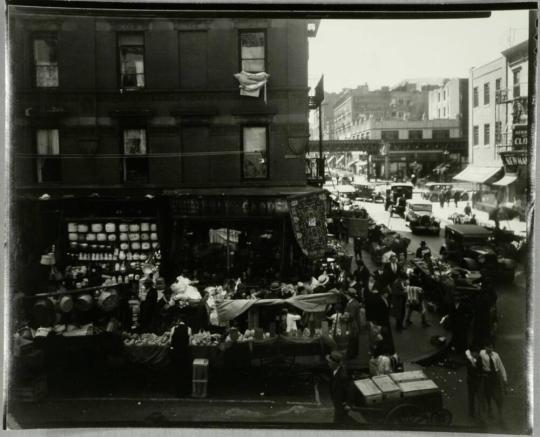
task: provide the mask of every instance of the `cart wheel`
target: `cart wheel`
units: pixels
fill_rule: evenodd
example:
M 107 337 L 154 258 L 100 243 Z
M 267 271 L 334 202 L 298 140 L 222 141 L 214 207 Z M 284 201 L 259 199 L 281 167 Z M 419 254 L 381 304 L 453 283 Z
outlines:
M 431 424 L 436 425 L 443 426 L 447 426 L 451 424 L 453 418 L 452 414 L 449 410 L 445 409 L 440 409 L 442 410 L 433 411 L 431 414 Z
M 408 426 L 421 425 L 429 425 L 431 417 L 428 411 L 414 404 L 401 404 L 391 409 L 386 415 L 384 419 L 384 424 L 404 425 Z

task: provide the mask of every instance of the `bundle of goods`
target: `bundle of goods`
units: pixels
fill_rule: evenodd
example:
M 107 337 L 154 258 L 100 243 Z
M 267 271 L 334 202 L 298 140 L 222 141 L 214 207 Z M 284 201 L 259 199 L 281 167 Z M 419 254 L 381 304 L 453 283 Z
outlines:
M 221 341 L 221 334 L 212 334 L 207 331 L 201 331 L 201 332 L 194 334 L 190 338 L 190 345 L 195 346 L 218 346 Z
M 170 344 L 170 333 L 166 332 L 160 336 L 153 333 L 148 333 L 138 334 L 125 332 L 122 334 L 125 346 L 166 346 Z

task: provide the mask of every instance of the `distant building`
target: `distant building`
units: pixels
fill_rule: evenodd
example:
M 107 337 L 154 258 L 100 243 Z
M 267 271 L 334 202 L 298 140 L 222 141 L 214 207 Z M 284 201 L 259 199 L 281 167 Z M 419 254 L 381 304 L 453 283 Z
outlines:
M 527 118 L 528 96 L 528 42 L 525 41 L 502 52 L 503 56 L 485 65 L 471 69 L 469 83 L 469 166 L 453 179 L 475 183 L 479 192 L 474 200 L 475 206 L 480 209 L 490 211 L 499 204 L 505 202 L 525 204 L 528 138 L 528 122 Z
M 334 116 L 334 106 L 339 94 L 337 93 L 329 93 L 325 92 L 324 99 L 321 110 L 323 122 L 323 139 L 334 139 L 335 135 Z M 310 132 L 310 139 L 313 140 L 319 139 L 319 111 L 313 111 L 313 123 Z
M 428 120 L 451 119 L 456 119 L 460 121 L 460 126 L 462 130 L 461 135 L 468 138 L 468 79 L 458 78 L 453 78 L 445 81 L 442 86 L 433 90 L 429 91 Z

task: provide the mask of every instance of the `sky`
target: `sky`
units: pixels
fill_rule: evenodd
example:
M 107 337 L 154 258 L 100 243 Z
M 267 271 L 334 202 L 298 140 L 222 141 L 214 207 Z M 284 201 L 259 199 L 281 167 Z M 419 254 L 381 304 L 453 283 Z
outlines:
M 439 78 L 462 77 L 467 78 L 471 67 L 485 64 L 501 56 L 501 51 L 528 38 L 528 10 L 493 12 L 490 18 L 470 19 L 408 20 L 322 20 L 316 37 L 310 39 L 309 74 L 310 86 L 314 86 L 324 73 L 325 91 L 337 92 L 346 87 L 353 88 L 366 82 L 371 90 L 387 85 L 392 86 L 408 78 L 434 77 Z

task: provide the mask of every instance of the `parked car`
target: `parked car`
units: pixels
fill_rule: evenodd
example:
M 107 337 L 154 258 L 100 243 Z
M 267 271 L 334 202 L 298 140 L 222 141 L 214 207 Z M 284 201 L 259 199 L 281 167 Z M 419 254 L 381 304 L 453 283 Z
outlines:
M 408 199 L 406 205 L 405 220 L 413 234 L 423 232 L 438 235 L 440 231 L 440 221 L 433 216 L 433 206 L 431 202 L 424 200 L 418 200 Z
M 463 224 L 447 224 L 445 230 L 445 240 L 449 258 L 460 265 L 460 266 L 469 270 L 487 270 L 494 279 L 506 282 L 512 282 L 515 274 L 515 264 L 513 260 L 499 255 L 494 249 L 492 244 L 493 232 L 479 225 Z
M 425 184 L 425 189 L 422 194 L 423 198 L 430 201 L 435 202 L 439 200 L 439 196 L 441 192 L 445 191 L 450 190 L 452 200 L 454 200 L 454 196 L 456 192 L 459 193 L 459 201 L 469 201 L 469 194 L 465 188 L 460 185 L 453 183 L 448 183 L 430 182 Z
M 406 199 L 411 199 L 412 197 L 414 186 L 410 183 L 392 183 L 386 191 L 386 195 L 391 197 L 394 202 L 400 197 L 404 197 Z

